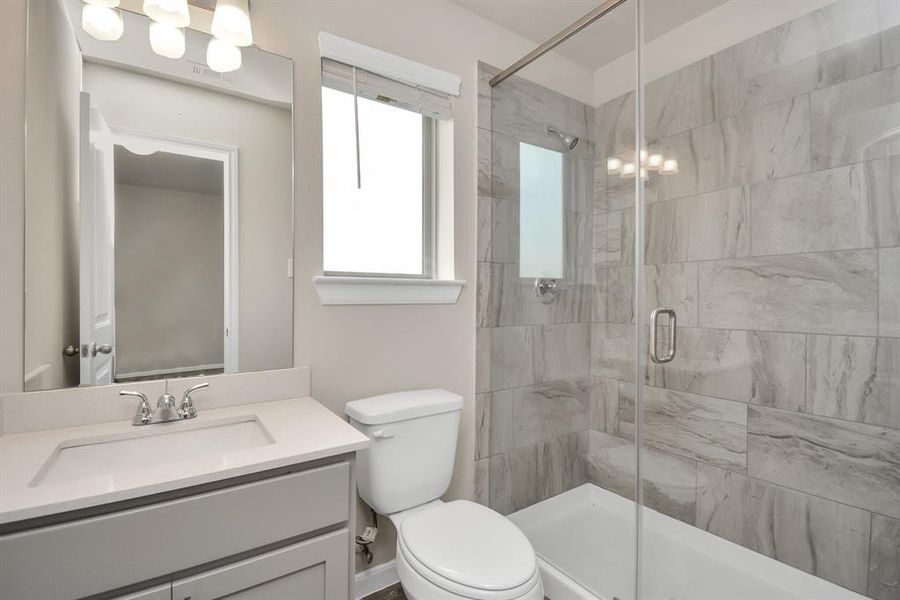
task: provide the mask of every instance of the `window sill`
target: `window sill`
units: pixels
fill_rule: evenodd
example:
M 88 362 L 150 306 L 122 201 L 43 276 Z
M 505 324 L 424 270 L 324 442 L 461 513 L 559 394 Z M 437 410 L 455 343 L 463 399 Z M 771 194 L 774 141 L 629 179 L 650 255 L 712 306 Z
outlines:
M 440 280 L 372 277 L 316 276 L 313 281 L 322 305 L 382 305 L 405 304 L 456 304 L 465 281 L 459 280 Z

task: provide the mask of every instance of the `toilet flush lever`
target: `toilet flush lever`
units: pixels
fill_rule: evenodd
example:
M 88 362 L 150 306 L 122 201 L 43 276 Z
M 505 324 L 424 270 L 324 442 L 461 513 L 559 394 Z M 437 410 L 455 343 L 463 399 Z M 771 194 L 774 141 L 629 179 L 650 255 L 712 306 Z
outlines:
M 372 439 L 387 439 L 395 437 L 394 432 L 382 430 L 377 430 L 372 433 Z

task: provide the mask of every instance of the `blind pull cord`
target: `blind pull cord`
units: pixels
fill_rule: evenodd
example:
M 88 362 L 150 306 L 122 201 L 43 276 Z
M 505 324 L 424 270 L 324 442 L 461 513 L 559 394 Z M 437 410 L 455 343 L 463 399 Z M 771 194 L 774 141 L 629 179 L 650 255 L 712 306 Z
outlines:
M 352 67 L 353 83 L 354 116 L 355 126 L 355 139 L 356 159 L 357 185 L 358 189 L 361 189 L 361 176 L 360 153 L 359 119 L 358 106 L 358 92 L 357 71 L 356 67 Z

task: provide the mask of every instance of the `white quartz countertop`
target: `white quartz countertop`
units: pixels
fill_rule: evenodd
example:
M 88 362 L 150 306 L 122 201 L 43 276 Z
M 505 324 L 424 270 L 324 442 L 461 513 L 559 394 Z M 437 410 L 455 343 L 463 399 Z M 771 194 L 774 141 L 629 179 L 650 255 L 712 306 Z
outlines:
M 92 507 L 334 456 L 362 449 L 369 444 L 368 438 L 312 398 L 308 397 L 205 410 L 201 408 L 195 419 L 135 427 L 129 422 L 108 423 L 0 436 L 0 524 Z M 201 429 L 217 423 L 242 418 L 256 419 L 267 431 L 271 439 L 269 444 L 227 453 L 193 457 L 173 453 L 165 463 L 143 468 L 139 462 L 126 471 L 56 483 L 47 482 L 35 486 L 36 478 L 49 459 L 61 448 L 71 445 L 74 440 L 99 440 Z

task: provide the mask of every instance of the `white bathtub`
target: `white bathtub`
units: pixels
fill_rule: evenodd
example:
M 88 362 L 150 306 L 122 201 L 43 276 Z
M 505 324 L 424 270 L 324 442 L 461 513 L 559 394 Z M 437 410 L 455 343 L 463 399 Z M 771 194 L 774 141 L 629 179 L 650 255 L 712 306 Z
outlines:
M 643 545 L 642 600 L 866 600 L 862 596 L 652 510 L 645 508 L 643 512 Z M 629 600 L 633 599 L 635 507 L 633 502 L 592 484 L 587 484 L 510 515 L 510 519 L 529 537 L 539 556 L 546 595 L 551 600 Z

